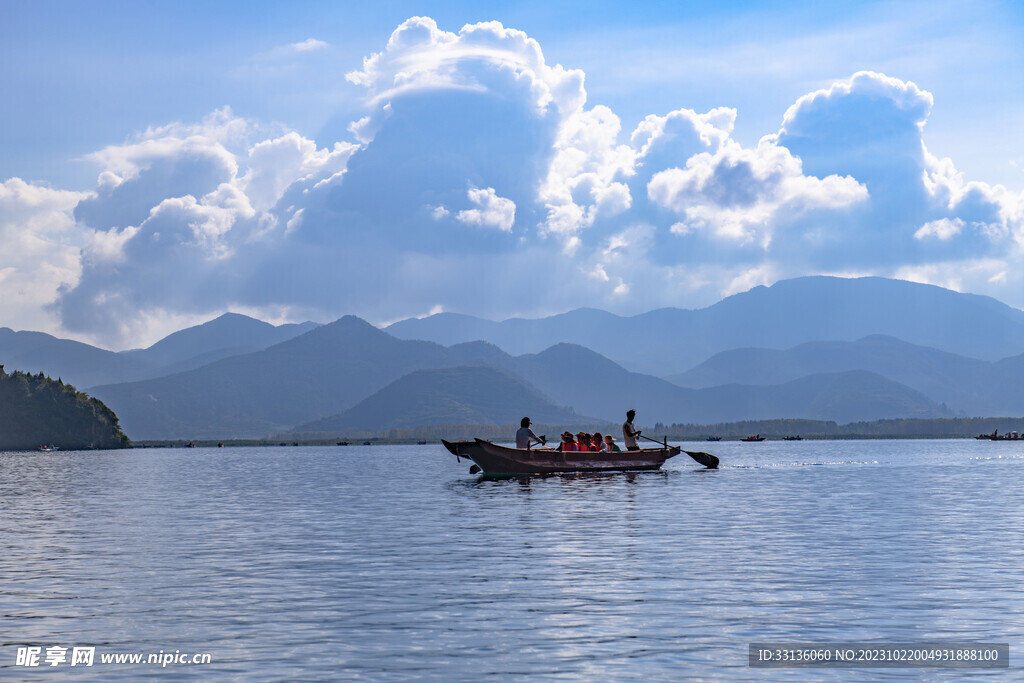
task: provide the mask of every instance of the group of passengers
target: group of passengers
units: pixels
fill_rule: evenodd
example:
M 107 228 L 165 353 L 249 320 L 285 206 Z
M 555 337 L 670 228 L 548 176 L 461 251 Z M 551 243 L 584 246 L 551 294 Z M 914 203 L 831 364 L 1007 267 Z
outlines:
M 611 435 L 602 436 L 600 432 L 590 434 L 583 432 L 576 433 L 574 440 L 574 435 L 567 431 L 561 435 L 562 440 L 559 446 L 556 450 L 565 452 L 569 451 L 620 452 L 621 450 Z
M 561 442 L 555 450 L 565 452 L 573 451 L 608 452 L 621 452 L 620 448 L 611 434 L 603 436 L 599 432 L 592 434 L 580 432 L 575 435 L 567 431 L 561 435 Z M 521 426 L 516 435 L 516 447 L 520 449 L 529 449 L 533 443 L 546 444 L 546 439 L 542 437 L 537 437 L 530 428 L 531 420 L 525 416 L 521 421 Z M 634 428 L 633 423 L 635 416 L 635 411 L 631 409 L 626 414 L 627 419 L 622 427 L 626 451 L 640 450 L 636 440 L 642 434 Z

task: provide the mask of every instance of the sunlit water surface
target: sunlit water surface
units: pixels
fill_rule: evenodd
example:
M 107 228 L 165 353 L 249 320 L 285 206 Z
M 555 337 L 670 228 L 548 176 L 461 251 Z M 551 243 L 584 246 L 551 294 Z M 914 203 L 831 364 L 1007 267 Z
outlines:
M 669 461 L 662 472 L 487 481 L 472 475 L 439 445 L 131 450 L 106 452 L 0 453 L 0 676 L 41 679 L 56 675 L 52 669 L 15 666 L 19 646 L 95 646 L 98 660 L 91 668 L 60 665 L 60 675 L 110 680 L 151 678 L 436 680 L 511 677 L 581 680 L 756 680 L 947 679 L 1013 676 L 1024 642 L 1024 445 L 966 440 L 694 443 L 683 447 L 717 453 L 723 468 L 707 472 L 684 455 Z M 749 669 L 748 645 L 758 641 L 1009 641 L 1011 671 Z M 207 665 L 100 665 L 99 652 L 210 652 Z

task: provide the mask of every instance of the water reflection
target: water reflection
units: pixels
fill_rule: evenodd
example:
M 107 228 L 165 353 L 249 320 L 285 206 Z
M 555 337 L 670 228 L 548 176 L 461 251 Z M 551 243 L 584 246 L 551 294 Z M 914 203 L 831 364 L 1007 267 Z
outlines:
M 502 489 L 503 485 L 524 488 L 544 484 L 572 483 L 577 486 L 596 488 L 603 486 L 616 484 L 637 485 L 667 484 L 672 477 L 680 476 L 683 472 L 661 470 L 638 472 L 574 472 L 519 475 L 480 475 L 471 479 L 461 478 L 450 481 L 447 486 L 452 490 L 463 489 Z

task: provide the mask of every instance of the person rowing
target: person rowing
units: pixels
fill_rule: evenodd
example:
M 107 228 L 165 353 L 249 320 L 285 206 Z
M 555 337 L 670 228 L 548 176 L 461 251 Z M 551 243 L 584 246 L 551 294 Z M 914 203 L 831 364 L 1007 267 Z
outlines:
M 641 432 L 635 429 L 633 423 L 636 414 L 635 410 L 631 409 L 626 412 L 627 421 L 622 426 L 624 444 L 627 451 L 635 451 L 640 450 L 639 446 L 637 442 L 637 437 L 641 436 Z
M 521 421 L 521 426 L 516 435 L 516 448 L 529 450 L 532 443 L 542 444 L 546 444 L 546 439 L 542 436 L 540 437 L 536 436 L 530 427 L 531 422 L 529 417 L 523 417 Z

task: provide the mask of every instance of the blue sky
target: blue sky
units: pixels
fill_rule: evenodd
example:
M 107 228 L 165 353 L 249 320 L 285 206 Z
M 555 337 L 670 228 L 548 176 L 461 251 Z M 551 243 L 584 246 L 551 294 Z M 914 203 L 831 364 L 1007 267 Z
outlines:
M 378 323 L 444 310 L 492 317 L 539 316 L 588 305 L 629 315 L 661 306 L 699 307 L 758 284 L 816 273 L 900 277 L 985 294 L 1024 307 L 1024 160 L 1021 5 L 1009 2 L 709 3 L 335 3 L 1 3 L 0 8 L 0 236 L 0 325 L 45 331 L 117 348 L 145 345 L 170 331 L 233 310 L 274 321 L 329 320 L 350 312 Z

